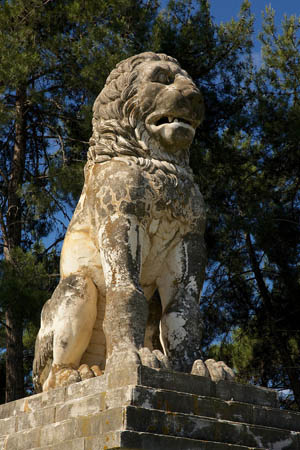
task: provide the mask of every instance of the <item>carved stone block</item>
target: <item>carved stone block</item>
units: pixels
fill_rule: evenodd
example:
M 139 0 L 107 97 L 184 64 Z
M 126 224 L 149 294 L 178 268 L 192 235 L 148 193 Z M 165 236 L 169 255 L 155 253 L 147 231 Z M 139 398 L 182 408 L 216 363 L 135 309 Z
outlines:
M 279 410 L 275 391 L 253 386 L 247 386 L 227 381 L 213 382 L 209 378 L 171 371 L 134 365 L 88 380 L 45 392 L 4 405 L 0 405 L 0 449 L 13 450 L 144 450 L 300 450 L 300 413 Z

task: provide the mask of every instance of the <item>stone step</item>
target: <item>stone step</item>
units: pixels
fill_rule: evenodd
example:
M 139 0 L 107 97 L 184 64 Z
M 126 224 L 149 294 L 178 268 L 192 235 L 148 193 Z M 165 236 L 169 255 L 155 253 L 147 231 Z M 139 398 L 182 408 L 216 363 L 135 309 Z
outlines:
M 66 441 L 62 443 L 49 446 L 32 448 L 31 450 L 107 450 L 108 448 L 114 450 L 130 450 L 134 449 L 151 450 L 238 450 L 268 450 L 229 444 L 224 444 L 216 442 L 201 441 L 191 439 L 160 435 L 155 435 L 148 433 L 140 433 L 132 431 L 118 431 L 111 433 L 107 433 L 101 437 L 97 436 L 89 438 L 83 438 Z
M 66 388 L 58 388 L 50 391 L 37 394 L 7 403 L 0 405 L 0 419 L 9 418 L 14 417 L 25 412 L 31 412 L 40 410 L 41 408 L 54 406 L 62 404 L 66 401 Z M 82 382 L 77 384 L 82 384 L 86 382 Z
M 228 401 L 231 400 L 264 406 L 274 407 L 278 407 L 278 401 L 276 391 L 255 386 L 226 381 L 212 382 L 209 378 L 161 369 L 154 369 L 144 366 L 125 366 L 119 371 L 115 371 L 96 378 L 73 384 L 65 388 L 64 397 L 64 402 L 72 399 L 84 397 L 99 392 L 103 392 L 125 386 L 132 385 L 137 385 L 186 393 L 217 398 Z M 46 394 L 51 395 L 51 391 Z
M 5 450 L 25 450 L 56 445 L 61 444 L 67 441 L 72 441 L 79 438 L 101 435 L 104 433 L 124 429 L 124 424 L 125 412 L 124 408 L 120 407 L 95 414 L 89 414 L 71 418 L 58 422 L 47 422 L 33 428 L 20 430 L 9 434 L 5 440 Z
M 106 448 L 157 449 L 149 444 L 154 441 L 157 435 L 163 435 L 169 438 L 179 438 L 174 443 L 183 438 L 194 441 L 191 449 L 197 448 L 195 442 L 200 441 L 199 448 L 215 449 L 225 449 L 231 445 L 235 446 L 273 450 L 300 450 L 300 433 L 274 428 L 266 427 L 215 419 L 187 414 L 156 410 L 130 406 L 114 408 L 97 414 L 76 417 L 66 420 L 10 434 L 5 441 L 5 450 L 22 450 L 52 448 L 59 449 L 66 445 L 71 449 L 81 449 L 83 438 L 85 443 L 82 450 L 93 449 L 98 450 L 100 443 L 105 448 L 103 441 L 107 443 Z M 130 439 L 137 439 L 136 444 L 141 446 L 132 446 Z M 122 435 L 121 431 L 130 431 L 129 436 L 136 436 L 126 438 L 127 434 Z M 218 447 L 212 443 L 223 442 Z M 129 439 L 127 447 L 126 439 Z M 124 437 L 119 439 L 119 435 Z M 151 439 L 148 435 L 153 435 Z M 174 447 L 164 447 L 172 449 Z M 132 432 L 138 433 L 133 435 Z
M 300 448 L 300 433 L 281 429 L 222 420 L 215 419 L 187 414 L 161 411 L 127 406 L 125 410 L 124 428 L 128 430 L 166 435 L 178 437 L 187 437 L 191 439 L 199 440 L 220 442 L 237 445 L 242 444 L 249 447 L 266 448 L 270 450 L 275 450 L 286 449 L 295 450 Z
M 96 414 L 109 409 L 129 405 L 132 403 L 133 391 L 133 386 L 127 386 L 125 387 L 98 393 L 80 398 L 76 398 L 65 402 L 61 402 L 54 406 L 43 407 L 32 411 L 28 408 L 27 412 L 21 411 L 17 411 L 16 415 L 6 418 L 0 419 L 0 438 L 5 435 L 16 433 L 35 428 L 39 428 L 51 424 L 58 424 L 72 418 Z
M 101 436 L 95 436 L 63 441 L 63 442 L 48 446 L 30 448 L 33 450 L 119 450 L 130 450 L 134 449 L 143 450 L 219 450 L 269 450 L 267 449 L 258 448 L 208 441 L 203 441 L 186 438 L 131 431 L 118 431 L 105 434 Z M 1 450 L 6 449 L 4 441 L 0 441 Z M 20 446 L 14 450 L 21 450 Z
M 225 401 L 218 398 L 198 396 L 194 394 L 186 394 L 169 390 L 157 389 L 141 386 L 127 386 L 124 387 L 69 400 L 55 406 L 44 407 L 31 412 L 20 412 L 15 416 L 8 418 L 0 419 L 0 436 L 2 435 L 42 426 L 50 423 L 59 422 L 75 417 L 99 413 L 107 409 L 130 405 L 143 408 L 176 412 L 225 420 L 272 427 L 286 429 L 300 432 L 300 414 L 295 412 L 231 401 Z
M 129 368 L 116 372 L 6 404 L 0 406 L 0 450 L 102 450 L 117 449 L 140 450 L 247 450 L 252 449 L 279 450 L 300 450 L 300 414 L 273 408 L 277 405 L 276 393 L 265 389 L 228 382 L 214 383 L 207 378 L 140 366 Z
M 224 420 L 278 428 L 300 432 L 300 413 L 272 408 L 264 406 L 250 405 L 252 404 L 232 401 L 225 401 L 218 398 L 200 396 L 193 394 L 189 394 L 167 390 L 150 388 L 141 386 L 136 386 L 132 388 L 132 401 L 126 403 L 129 405 L 151 409 L 182 413 L 213 418 L 220 420 Z M 114 403 L 111 398 L 111 405 Z
M 144 366 L 139 366 L 136 368 L 123 368 L 122 371 L 117 371 L 108 374 L 107 383 L 107 389 L 130 385 L 139 385 L 147 387 L 170 390 L 204 396 L 220 398 L 227 401 L 232 400 L 240 402 L 272 407 L 278 407 L 278 400 L 276 391 L 260 387 L 232 382 L 226 381 L 212 382 L 209 378 L 178 372 L 171 371 L 160 369 L 154 369 Z M 68 395 L 75 395 L 76 386 L 75 384 L 69 387 L 73 392 Z
M 80 439 L 76 439 L 65 441 L 61 443 L 55 444 L 50 446 L 36 447 L 29 450 L 86 450 L 86 439 L 84 438 L 78 438 Z M 18 450 L 20 449 L 15 449 Z
M 101 437 L 93 437 L 87 440 L 85 450 L 105 450 L 110 449 L 117 450 L 124 449 L 130 450 L 134 449 L 143 450 L 268 450 L 236 445 L 205 441 L 201 441 L 187 438 L 161 435 L 149 433 L 130 431 L 119 431 L 111 433 L 107 433 Z M 48 448 L 44 450 L 60 450 L 62 449 Z
M 272 407 L 277 407 L 278 405 L 276 392 L 259 387 L 248 385 L 244 385 L 234 382 L 222 381 L 215 383 L 205 377 L 198 376 L 165 370 L 153 369 L 143 366 L 131 366 L 124 367 L 122 371 L 107 374 L 62 388 L 55 389 L 48 392 L 41 393 L 5 404 L 0 405 L 0 419 L 9 418 L 16 416 L 24 412 L 33 412 L 39 410 L 44 407 L 48 407 L 62 405 L 73 399 L 86 397 L 98 393 L 104 395 L 109 390 L 130 385 L 136 385 L 187 393 L 202 396 L 217 398 L 227 401 L 233 400 L 234 401 Z

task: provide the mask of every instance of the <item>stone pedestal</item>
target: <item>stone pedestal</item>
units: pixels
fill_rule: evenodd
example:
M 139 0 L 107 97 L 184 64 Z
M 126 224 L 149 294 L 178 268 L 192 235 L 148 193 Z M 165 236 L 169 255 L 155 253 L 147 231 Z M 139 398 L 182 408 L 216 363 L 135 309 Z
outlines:
M 140 367 L 124 367 L 122 371 L 108 374 L 45 393 L 39 394 L 0 406 L 0 448 L 4 450 L 105 450 L 113 449 L 152 450 L 246 450 L 252 449 L 279 450 L 300 450 L 300 414 L 278 410 L 276 392 L 261 388 L 229 382 L 214 383 L 207 378 L 138 366 Z

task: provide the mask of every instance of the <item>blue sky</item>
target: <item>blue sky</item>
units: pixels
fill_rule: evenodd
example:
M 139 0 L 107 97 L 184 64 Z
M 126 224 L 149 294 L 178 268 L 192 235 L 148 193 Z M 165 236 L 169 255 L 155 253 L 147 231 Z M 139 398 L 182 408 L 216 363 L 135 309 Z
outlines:
M 262 11 L 264 11 L 266 5 L 271 5 L 274 10 L 275 10 L 277 19 L 281 19 L 285 13 L 288 15 L 296 14 L 296 15 L 300 16 L 300 0 L 270 0 L 272 1 L 264 0 L 250 0 L 251 4 L 251 9 L 256 17 L 258 27 L 260 28 Z M 210 0 L 212 14 L 215 18 L 217 23 L 230 20 L 232 17 L 236 18 L 238 14 L 242 0 Z
M 261 31 L 262 17 L 262 12 L 265 11 L 265 7 L 270 5 L 275 11 L 275 18 L 277 26 L 280 28 L 280 24 L 285 14 L 289 16 L 294 15 L 300 16 L 300 0 L 250 0 L 251 4 L 251 10 L 255 17 L 255 30 L 256 36 Z M 210 0 L 211 9 L 211 13 L 214 18 L 216 23 L 225 22 L 229 21 L 232 18 L 237 19 L 242 0 Z M 254 52 L 257 53 L 257 60 L 259 59 L 260 47 L 260 43 L 256 39 Z

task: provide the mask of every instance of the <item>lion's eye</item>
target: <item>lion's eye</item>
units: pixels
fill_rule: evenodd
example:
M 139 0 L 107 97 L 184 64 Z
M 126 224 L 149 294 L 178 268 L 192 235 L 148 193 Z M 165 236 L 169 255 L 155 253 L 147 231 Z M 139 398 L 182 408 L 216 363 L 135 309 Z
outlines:
M 172 75 L 165 72 L 160 72 L 156 75 L 155 80 L 155 81 L 164 84 L 171 84 L 173 82 L 173 78 Z

